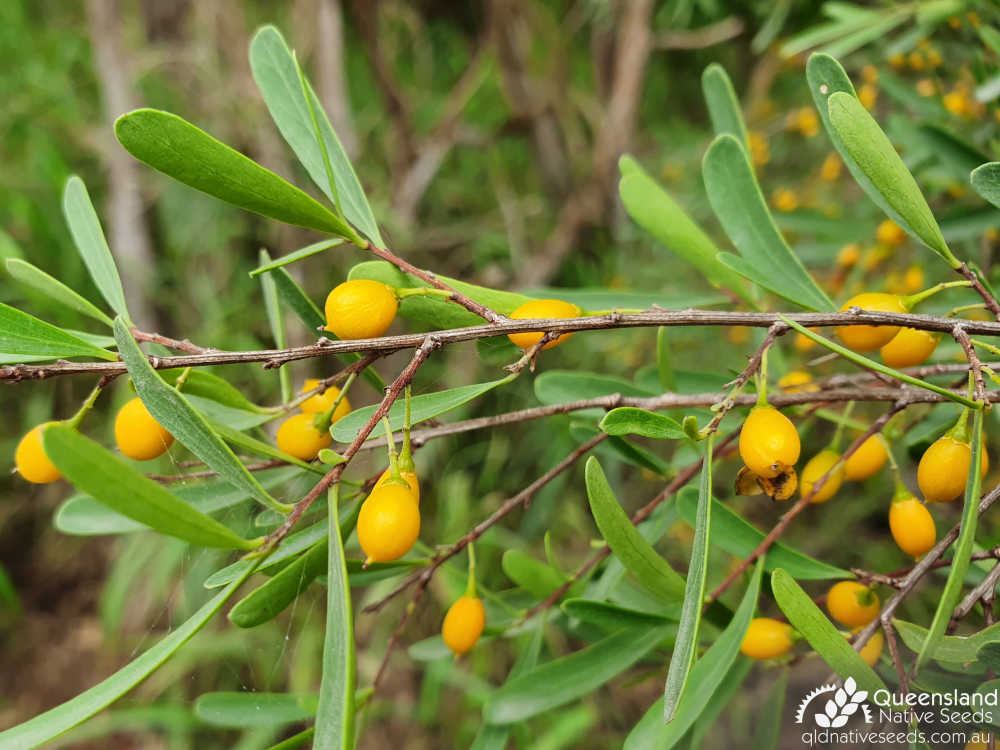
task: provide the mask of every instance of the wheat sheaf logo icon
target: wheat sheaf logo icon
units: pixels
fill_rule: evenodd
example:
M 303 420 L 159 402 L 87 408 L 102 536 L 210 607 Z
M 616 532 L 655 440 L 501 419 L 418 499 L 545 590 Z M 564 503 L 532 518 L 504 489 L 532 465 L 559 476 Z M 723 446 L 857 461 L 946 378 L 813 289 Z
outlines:
M 849 677 L 840 688 L 832 684 L 823 685 L 813 690 L 804 697 L 797 710 L 795 720 L 796 725 L 803 723 L 806 711 L 814 699 L 821 695 L 833 693 L 832 697 L 828 698 L 822 712 L 812 715 L 816 725 L 822 728 L 834 729 L 843 727 L 856 712 L 861 709 L 866 723 L 872 723 L 871 713 L 866 702 L 869 693 L 864 690 L 858 690 L 855 680 Z

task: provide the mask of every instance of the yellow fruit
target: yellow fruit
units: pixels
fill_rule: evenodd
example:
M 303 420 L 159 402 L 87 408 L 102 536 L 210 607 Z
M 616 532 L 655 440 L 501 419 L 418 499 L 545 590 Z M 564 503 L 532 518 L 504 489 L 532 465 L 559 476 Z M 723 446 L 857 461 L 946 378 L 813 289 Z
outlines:
M 813 493 L 813 488 L 820 478 L 832 469 L 841 456 L 832 450 L 823 450 L 807 462 L 801 472 L 800 493 L 803 498 Z M 828 478 L 817 492 L 811 496 L 810 502 L 816 504 L 824 502 L 832 497 L 840 487 L 843 481 L 843 467 L 838 467 Z
M 782 212 L 791 212 L 797 210 L 799 203 L 796 194 L 791 189 L 780 189 L 775 191 L 772 197 L 772 205 L 778 210 Z
M 804 107 L 793 113 L 793 128 L 797 130 L 805 137 L 811 137 L 816 135 L 819 131 L 820 124 L 818 115 L 812 107 Z
M 395 560 L 407 553 L 412 547 L 419 535 L 421 522 L 419 509 L 409 488 L 393 484 L 386 484 L 373 490 L 362 506 L 357 523 L 358 540 L 367 557 L 367 562 L 383 562 Z
M 844 465 L 844 476 L 846 480 L 858 481 L 868 478 L 880 470 L 887 460 L 888 456 L 884 443 L 878 435 L 872 435 L 864 441 L 854 453 L 849 456 Z
M 895 368 L 902 368 L 920 365 L 932 355 L 939 341 L 938 336 L 928 331 L 910 328 L 901 328 L 897 334 L 886 344 L 881 348 L 880 353 L 885 364 Z
M 957 89 L 945 94 L 942 98 L 942 103 L 947 110 L 952 114 L 958 116 L 964 116 L 969 113 L 971 106 L 966 93 L 962 90 Z
M 797 370 L 788 373 L 778 380 L 779 389 L 789 393 L 806 392 L 816 391 L 820 389 L 813 381 L 812 377 L 808 372 Z
M 928 97 L 933 96 L 936 92 L 936 87 L 934 82 L 930 79 L 921 79 L 915 86 L 917 93 L 924 97 Z
M 520 319 L 569 318 L 579 317 L 582 311 L 578 306 L 564 301 L 552 299 L 542 299 L 527 302 L 515 309 L 508 317 L 515 320 Z M 540 332 L 525 332 L 508 335 L 509 340 L 522 349 L 529 349 L 543 337 L 544 333 Z M 567 339 L 573 334 L 567 333 L 545 344 L 541 350 L 550 349 Z
M 775 658 L 784 654 L 789 651 L 793 644 L 791 626 L 771 618 L 755 618 L 751 622 L 739 650 L 746 656 L 760 660 Z
M 840 176 L 842 169 L 842 162 L 836 154 L 830 153 L 824 160 L 820 169 L 820 175 L 822 180 L 830 182 L 837 180 Z
M 727 328 L 727 337 L 730 342 L 738 345 L 747 343 L 750 338 L 750 331 L 748 327 L 742 326 L 735 326 Z
M 856 243 L 851 243 L 842 247 L 838 252 L 836 259 L 836 264 L 843 268 L 848 268 L 852 267 L 858 263 L 861 257 L 861 247 Z
M 900 69 L 905 66 L 906 61 L 905 56 L 897 53 L 889 57 L 889 62 L 890 66 L 896 69 Z
M 482 601 L 477 597 L 463 596 L 452 604 L 445 616 L 442 627 L 442 636 L 445 643 L 456 655 L 464 654 L 473 648 L 483 631 L 485 624 L 485 611 Z
M 934 546 L 936 539 L 936 528 L 932 517 L 925 505 L 921 503 L 911 494 L 901 499 L 892 501 L 889 516 L 890 530 L 896 543 L 905 553 L 918 559 Z
M 889 342 L 899 331 L 899 326 L 884 326 L 857 325 L 837 327 L 837 334 L 846 346 L 856 351 L 871 351 L 880 348 Z M 848 311 L 852 306 L 868 311 L 903 313 L 908 312 L 900 296 L 883 293 L 862 293 L 851 298 L 841 306 L 840 311 Z
M 873 84 L 877 82 L 878 78 L 878 70 L 873 64 L 867 64 L 861 69 L 862 78 L 865 83 Z
M 766 137 L 760 131 L 749 131 L 748 136 L 748 141 L 754 166 L 764 166 L 770 159 L 770 155 L 769 144 Z
M 879 244 L 886 246 L 893 247 L 901 245 L 906 240 L 906 233 L 900 226 L 890 219 L 885 219 L 876 227 L 876 239 Z
M 877 663 L 881 655 L 884 644 L 884 636 L 881 630 L 877 630 L 871 637 L 865 645 L 858 653 L 869 666 L 874 667 Z M 852 629 L 852 633 L 856 633 L 860 631 L 863 626 Z
M 331 385 L 323 392 L 312 396 L 302 403 L 300 407 L 303 413 L 315 414 L 327 412 L 333 405 L 340 393 L 340 389 Z M 331 425 L 351 412 L 351 405 L 346 395 L 332 414 Z M 301 393 L 312 391 L 322 382 L 317 379 L 307 379 L 304 383 Z
M 876 103 L 878 94 L 878 89 L 872 84 L 865 83 L 859 88 L 857 94 L 859 100 L 865 108 L 869 110 L 873 109 Z
M 926 283 L 923 269 L 920 266 L 914 265 L 907 268 L 903 276 L 902 283 L 906 294 L 913 294 L 923 289 Z
M 799 436 L 792 422 L 780 412 L 770 406 L 758 406 L 751 410 L 741 430 L 739 445 L 739 451 L 744 463 L 754 474 L 767 479 L 773 479 L 797 462 L 801 448 Z
M 378 281 L 358 279 L 343 282 L 330 292 L 325 302 L 326 328 L 342 340 L 353 340 L 379 337 L 391 326 L 398 309 L 398 300 L 392 288 Z
M 415 472 L 409 471 L 400 471 L 401 475 L 408 485 L 415 500 L 419 503 L 420 495 L 419 481 Z M 385 485 L 390 476 L 390 469 L 386 469 L 375 484 L 373 490 Z
M 15 463 L 18 473 L 27 481 L 38 484 L 46 484 L 62 478 L 62 474 L 45 454 L 42 442 L 42 432 L 43 428 L 56 422 L 47 422 L 32 428 L 19 442 L 15 452 Z
M 279 449 L 303 461 L 310 461 L 316 458 L 319 452 L 332 443 L 332 438 L 329 432 L 322 432 L 316 429 L 313 414 L 302 413 L 291 416 L 279 428 L 276 435 L 276 444 Z
M 915 51 L 908 54 L 907 60 L 911 69 L 917 71 L 923 71 L 926 65 L 923 55 L 919 52 Z
M 926 502 L 948 502 L 964 494 L 971 460 L 971 445 L 946 435 L 931 444 L 920 459 L 917 471 L 918 484 Z M 985 476 L 988 470 L 988 458 L 984 453 L 981 463 L 981 475 Z
M 794 344 L 795 349 L 800 352 L 807 352 L 818 345 L 815 341 L 801 333 L 797 332 L 795 337 Z
M 149 460 L 159 457 L 171 446 L 174 440 L 173 436 L 154 419 L 140 398 L 136 397 L 127 402 L 118 412 L 114 425 L 114 432 L 117 445 L 123 454 L 135 460 Z
M 848 627 L 855 627 L 867 625 L 878 616 L 880 609 L 878 596 L 868 587 L 856 581 L 840 581 L 832 586 L 826 595 L 826 606 L 833 619 Z

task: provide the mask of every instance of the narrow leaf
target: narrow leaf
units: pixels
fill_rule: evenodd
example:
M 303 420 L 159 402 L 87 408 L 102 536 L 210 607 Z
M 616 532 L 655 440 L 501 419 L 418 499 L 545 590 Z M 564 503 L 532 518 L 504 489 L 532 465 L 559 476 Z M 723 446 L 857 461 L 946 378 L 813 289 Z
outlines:
M 116 359 L 115 355 L 59 328 L 10 306 L 0 303 L 0 351 L 5 355 L 10 355 L 13 360 L 33 361 L 69 357 L 94 357 L 111 361 Z
M 113 310 L 128 321 L 130 320 L 128 313 L 123 289 L 118 270 L 85 185 L 79 177 L 71 176 L 65 186 L 63 196 L 63 212 L 79 253 L 95 284 Z
M 867 663 L 788 573 L 782 569 L 776 569 L 771 576 L 771 586 L 775 599 L 793 627 L 802 634 L 811 646 L 829 666 L 843 678 L 853 677 L 860 687 L 871 694 L 876 690 L 885 689 L 885 685 L 879 676 Z
M 239 390 L 226 380 L 202 369 L 196 369 L 189 372 L 182 389 L 186 395 L 207 399 L 227 407 L 256 414 L 270 414 L 269 411 L 252 402 Z M 175 384 L 176 380 L 184 370 L 183 368 L 157 370 L 164 381 L 171 385 Z
M 947 581 L 939 597 L 936 610 L 926 639 L 921 648 L 913 671 L 915 675 L 933 654 L 951 618 L 953 610 L 958 603 L 969 566 L 970 558 L 975 540 L 981 485 L 982 439 L 983 409 L 977 409 L 973 414 L 971 447 L 972 453 L 967 478 L 960 532 L 956 543 Z
M 727 133 L 736 138 L 745 149 L 749 150 L 747 130 L 743 119 L 739 102 L 730 78 L 723 67 L 717 63 L 712 63 L 704 69 L 701 79 L 702 89 L 706 102 L 713 129 L 716 135 Z
M 623 628 L 658 626 L 666 625 L 677 618 L 668 617 L 664 615 L 632 609 L 609 603 L 577 598 L 565 600 L 560 607 L 566 615 L 611 631 L 619 630 Z
M 384 244 L 370 206 L 355 172 L 312 87 L 306 82 L 309 100 L 305 97 L 296 61 L 280 33 L 274 26 L 264 26 L 256 33 L 250 45 L 250 61 L 252 73 L 275 124 L 314 182 L 335 205 L 340 205 L 347 219 L 372 241 L 379 245 Z M 327 157 L 333 172 L 335 185 L 330 185 L 327 170 Z M 322 143 L 317 138 L 313 114 L 322 136 Z
M 236 625 L 243 628 L 252 628 L 271 620 L 279 614 L 303 591 L 310 585 L 315 578 L 325 572 L 327 565 L 327 541 L 320 541 L 311 549 L 234 605 L 228 614 L 228 619 Z
M 69 425 L 50 425 L 44 430 L 43 439 L 47 455 L 73 485 L 113 510 L 160 533 L 179 538 L 199 546 L 247 550 L 256 548 L 259 543 L 242 538 L 214 519 L 198 511 L 112 454 L 102 446 L 82 435 Z
M 314 473 L 322 475 L 326 473 L 326 469 L 319 465 L 306 462 L 282 451 L 272 444 L 259 440 L 243 432 L 218 423 L 209 423 L 213 430 L 228 443 L 239 446 L 257 455 L 279 459 Z
M 335 484 L 329 497 L 328 531 L 327 611 L 322 674 L 314 750 L 351 750 L 354 744 L 355 690 L 356 660 L 351 596 L 341 534 L 337 521 L 337 488 Z
M 695 659 L 697 649 L 702 609 L 704 604 L 711 523 L 712 450 L 713 434 L 703 441 L 703 463 L 699 488 L 699 499 L 692 550 L 676 643 L 670 662 L 664 690 L 664 722 L 669 723 L 673 719 L 686 687 L 690 671 Z
M 247 571 L 205 604 L 190 618 L 142 655 L 100 683 L 74 698 L 23 723 L 0 733 L 0 750 L 29 750 L 49 741 L 104 709 L 128 692 L 157 669 L 209 621 L 235 592 L 255 567 L 249 567 Z
M 624 435 L 631 434 L 654 439 L 682 439 L 687 436 L 680 423 L 664 415 L 634 407 L 621 407 L 609 411 L 600 423 L 601 429 L 609 435 Z
M 194 703 L 194 714 L 203 721 L 213 726 L 226 728 L 241 729 L 261 727 L 276 727 L 306 720 L 315 716 L 318 698 L 314 695 L 297 695 L 284 693 L 251 692 L 214 692 L 202 694 Z
M 566 580 L 565 576 L 550 566 L 540 562 L 521 550 L 517 549 L 509 549 L 503 555 L 501 561 L 501 568 L 506 576 L 536 599 L 540 600 L 544 599 L 561 586 Z
M 46 296 L 54 302 L 111 326 L 113 320 L 82 296 L 49 274 L 33 265 L 19 258 L 7 258 L 6 263 L 7 271 L 14 279 Z
M 134 157 L 182 183 L 246 210 L 290 224 L 333 234 L 357 243 L 364 242 L 349 225 L 311 197 L 275 174 L 176 115 L 153 109 L 139 109 L 117 118 L 115 129 L 118 140 Z
M 792 251 L 778 229 L 769 211 L 745 150 L 732 135 L 721 135 L 715 139 L 704 156 L 702 170 L 707 193 L 713 210 L 733 244 L 740 252 L 741 258 L 723 252 L 718 259 L 745 277 L 783 298 L 806 309 L 827 311 L 834 308 L 833 303 L 806 270 L 798 256 Z
M 968 636 L 941 636 L 930 652 L 930 657 L 942 662 L 963 663 L 975 662 L 981 649 L 989 644 L 1000 644 L 1000 622 Z M 893 624 L 902 641 L 908 648 L 917 653 L 924 651 L 928 630 L 916 624 L 894 618 Z
M 314 243 L 300 249 L 287 254 L 273 261 L 266 262 L 248 273 L 252 277 L 286 266 L 290 264 L 317 254 L 333 247 L 341 245 L 344 240 L 340 238 L 335 238 Z
M 879 193 L 885 201 L 904 222 L 901 226 L 917 239 L 939 255 L 955 269 L 960 262 L 953 256 L 929 207 L 914 178 L 876 121 L 856 97 L 846 92 L 838 91 L 829 96 L 827 104 L 830 123 L 847 153 L 868 179 L 868 184 L 861 184 L 862 188 L 870 187 Z
M 121 358 L 129 372 L 137 393 L 152 416 L 180 442 L 223 478 L 267 506 L 282 511 L 285 507 L 274 500 L 239 460 L 232 451 L 198 411 L 194 409 L 183 395 L 164 381 L 151 366 L 119 316 L 114 323 L 115 337 Z
M 783 668 L 780 673 L 758 714 L 758 719 L 751 746 L 752 750 L 777 750 L 780 741 L 783 709 L 786 702 L 789 674 L 789 669 Z
M 587 491 L 591 509 L 598 528 L 618 559 L 646 588 L 667 602 L 678 601 L 684 597 L 685 584 L 683 579 L 652 547 L 642 536 L 630 520 L 618 502 L 597 459 L 591 456 L 587 461 L 585 472 Z

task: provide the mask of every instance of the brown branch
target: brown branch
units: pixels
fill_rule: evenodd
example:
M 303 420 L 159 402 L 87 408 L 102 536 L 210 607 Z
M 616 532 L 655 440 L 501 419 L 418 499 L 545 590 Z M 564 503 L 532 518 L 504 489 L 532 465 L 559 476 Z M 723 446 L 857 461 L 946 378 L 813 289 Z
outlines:
M 895 668 L 902 692 L 905 694 L 909 694 L 909 681 L 903 666 L 894 627 L 890 618 L 880 613 L 879 617 L 892 660 Z
M 998 321 L 1000 318 L 1000 304 L 997 300 L 984 286 L 976 273 L 963 261 L 956 270 L 960 274 L 970 282 L 971 288 L 977 292 L 982 298 L 986 306 Z
M 692 30 L 659 32 L 655 38 L 655 48 L 659 50 L 675 49 L 680 50 L 700 50 L 727 41 L 740 35 L 744 29 L 744 21 L 734 16 L 730 16 L 714 23 Z
M 975 394 L 975 400 L 985 404 L 986 398 L 986 394 L 985 383 L 981 361 L 978 356 L 968 334 L 962 324 L 957 324 L 952 331 L 952 335 L 962 348 L 969 363 L 973 374 L 973 378 Z
M 770 327 L 761 344 L 750 358 L 747 365 L 737 378 L 724 385 L 731 390 L 724 399 L 713 405 L 713 410 L 717 413 L 703 431 L 705 435 L 715 432 L 722 421 L 735 404 L 733 397 L 748 383 L 750 379 L 759 369 L 766 353 L 778 336 L 788 330 L 788 326 L 782 322 L 776 322 Z
M 191 354 L 203 354 L 212 352 L 217 350 L 198 346 L 194 344 L 188 339 L 178 340 L 156 333 L 146 332 L 133 327 L 130 331 L 137 342 L 150 342 L 159 344 L 166 347 Z
M 981 582 L 975 587 L 970 592 L 954 610 L 951 619 L 952 626 L 969 614 L 977 602 L 994 592 L 998 581 L 1000 578 L 1000 560 L 994 566 Z
M 218 476 L 217 472 L 213 470 L 204 470 L 202 471 L 174 474 L 146 474 L 147 478 L 163 483 L 168 483 L 192 480 L 211 478 Z M 248 471 L 261 471 L 273 468 L 292 465 L 281 459 L 271 459 L 266 461 L 253 464 L 246 464 L 245 467 Z
M 654 309 L 638 313 L 612 313 L 571 318 L 524 320 L 503 319 L 497 323 L 436 331 L 435 337 L 441 346 L 511 333 L 530 332 L 554 332 L 558 333 L 667 326 L 734 326 L 769 327 L 779 320 L 778 313 L 741 312 L 687 309 L 676 311 Z M 340 354 L 379 351 L 386 354 L 423 345 L 426 333 L 412 333 L 378 338 L 347 341 L 320 340 L 317 344 L 278 350 L 222 351 L 164 357 L 150 357 L 150 363 L 156 369 L 234 364 L 264 363 L 266 367 L 279 367 L 293 361 Z M 883 325 L 902 326 L 950 334 L 955 325 L 955 319 L 924 315 L 866 311 L 862 312 L 793 313 L 785 316 L 807 327 L 825 327 L 851 325 Z M 38 380 L 56 376 L 88 373 L 119 374 L 127 371 L 121 362 L 72 362 L 60 360 L 50 364 L 20 364 L 0 366 L 0 381 Z M 964 330 L 970 334 L 1000 336 L 1000 322 L 968 320 L 963 323 Z M 445 285 L 434 279 L 437 289 Z
M 882 574 L 855 568 L 851 569 L 852 574 L 863 582 L 880 584 L 898 588 L 907 575 L 912 571 L 914 566 L 910 566 L 887 574 Z M 1000 546 L 987 550 L 973 553 L 969 556 L 972 561 L 993 559 L 1000 560 Z M 937 569 L 950 566 L 952 562 L 951 558 L 934 562 L 930 569 Z
M 359 373 L 372 364 L 384 354 L 375 350 L 361 359 L 345 367 L 333 375 L 321 380 L 315 388 L 305 391 L 286 403 L 274 408 L 278 411 L 286 413 L 293 410 L 312 397 L 324 393 L 332 386 L 355 373 Z

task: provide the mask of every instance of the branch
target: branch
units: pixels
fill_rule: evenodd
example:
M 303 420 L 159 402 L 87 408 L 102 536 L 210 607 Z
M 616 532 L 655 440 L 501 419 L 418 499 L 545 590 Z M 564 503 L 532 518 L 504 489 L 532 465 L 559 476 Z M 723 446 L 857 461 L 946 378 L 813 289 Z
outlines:
M 976 273 L 970 269 L 966 262 L 963 261 L 956 271 L 966 278 L 970 282 L 971 286 L 982 298 L 987 307 L 997 320 L 1000 320 L 1000 304 L 997 300 L 984 286 Z

